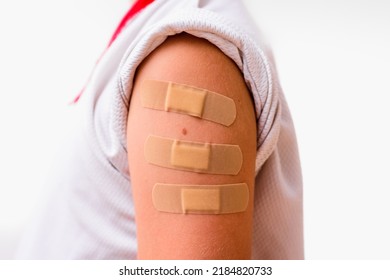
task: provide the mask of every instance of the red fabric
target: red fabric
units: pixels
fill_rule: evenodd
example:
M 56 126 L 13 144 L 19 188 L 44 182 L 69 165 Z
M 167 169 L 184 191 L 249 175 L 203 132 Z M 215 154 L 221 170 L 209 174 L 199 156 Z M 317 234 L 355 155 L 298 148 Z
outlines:
M 132 6 L 122 19 L 116 29 L 112 36 L 106 49 L 103 53 L 108 49 L 122 31 L 130 19 L 131 19 L 139 12 L 144 8 L 154 1 L 155 0 L 137 0 Z M 76 103 L 78 101 L 84 90 L 85 86 L 84 86 L 80 92 L 72 102 L 72 103 Z M 96 63 L 97 65 L 100 59 L 100 57 Z
M 152 0 L 137 0 L 130 9 L 125 15 L 122 19 L 114 33 L 110 41 L 108 46 L 110 46 L 112 43 L 121 32 L 126 25 L 129 20 L 140 11 L 148 5 L 154 1 Z

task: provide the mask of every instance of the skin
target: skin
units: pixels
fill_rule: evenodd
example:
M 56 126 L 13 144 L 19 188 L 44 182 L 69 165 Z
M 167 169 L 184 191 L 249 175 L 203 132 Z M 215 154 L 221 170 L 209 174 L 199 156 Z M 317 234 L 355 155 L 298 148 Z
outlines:
M 251 255 L 253 200 L 253 194 L 255 171 L 256 141 L 256 122 L 251 97 L 240 71 L 234 62 L 208 41 L 183 33 L 169 38 L 146 58 L 137 70 L 128 117 L 128 155 L 135 208 L 139 259 L 249 259 Z M 196 173 L 158 167 L 147 163 L 144 156 L 144 142 L 150 134 L 159 136 L 190 141 L 240 145 L 243 156 L 243 165 L 238 175 L 217 175 Z M 246 210 L 240 213 L 217 215 L 175 214 L 156 211 L 152 203 L 152 189 L 155 183 L 190 184 L 229 184 L 243 182 L 248 185 L 250 195 L 249 204 Z M 236 105 L 237 115 L 235 122 L 229 127 L 186 115 L 149 109 L 141 107 L 141 83 L 147 79 L 171 81 L 213 91 L 233 99 Z

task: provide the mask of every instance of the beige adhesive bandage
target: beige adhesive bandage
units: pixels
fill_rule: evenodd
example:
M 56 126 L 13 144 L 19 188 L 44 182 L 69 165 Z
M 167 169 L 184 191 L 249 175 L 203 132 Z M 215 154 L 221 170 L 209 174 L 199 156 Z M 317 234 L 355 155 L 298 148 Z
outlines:
M 216 185 L 185 185 L 163 184 L 158 183 L 153 186 L 152 197 L 154 207 L 159 211 L 163 212 L 193 214 L 223 214 L 236 213 L 245 211 L 248 205 L 249 197 L 249 192 L 247 184 L 243 183 L 236 184 Z
M 233 99 L 217 93 L 194 87 L 168 82 L 149 80 L 143 81 L 141 92 L 142 90 L 141 98 L 142 106 L 147 108 L 185 114 L 200 118 L 221 124 L 229 127 L 234 121 L 236 117 L 236 108 Z
M 243 161 L 241 149 L 238 145 L 204 143 L 184 141 L 150 135 L 146 140 L 144 148 L 145 159 L 150 163 L 159 166 L 174 169 L 190 171 L 200 173 L 235 175 L 239 173 Z

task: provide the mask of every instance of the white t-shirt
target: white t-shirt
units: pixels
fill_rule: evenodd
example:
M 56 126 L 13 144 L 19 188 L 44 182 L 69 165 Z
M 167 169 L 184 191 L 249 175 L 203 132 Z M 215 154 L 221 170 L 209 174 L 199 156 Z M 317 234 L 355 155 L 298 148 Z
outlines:
M 26 259 L 135 259 L 137 254 L 136 228 L 126 145 L 126 123 L 135 70 L 145 57 L 171 35 L 184 32 L 206 39 L 218 47 L 238 65 L 253 96 L 257 120 L 258 147 L 256 161 L 254 216 L 252 259 L 303 259 L 302 182 L 298 151 L 293 124 L 276 74 L 271 55 L 263 42 L 259 32 L 240 0 L 227 1 L 205 0 L 160 0 L 152 3 L 133 18 L 102 57 L 77 105 L 81 118 L 73 134 L 64 143 L 63 150 L 48 180 L 50 195 L 22 241 L 16 258 Z

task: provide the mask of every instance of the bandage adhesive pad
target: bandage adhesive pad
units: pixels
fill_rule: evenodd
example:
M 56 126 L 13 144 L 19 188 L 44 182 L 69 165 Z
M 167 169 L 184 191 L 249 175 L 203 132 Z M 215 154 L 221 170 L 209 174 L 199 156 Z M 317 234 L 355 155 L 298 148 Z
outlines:
M 143 107 L 152 109 L 185 114 L 217 123 L 221 124 L 225 126 L 230 126 L 234 121 L 236 117 L 236 107 L 233 99 L 217 93 L 202 89 L 186 85 L 178 84 L 170 82 L 150 80 L 146 80 L 142 83 L 141 94 L 141 102 Z
M 154 185 L 152 193 L 153 205 L 159 211 L 172 213 L 195 214 L 228 214 L 241 212 L 245 211 L 248 205 L 249 197 L 249 192 L 247 184 L 243 183 L 219 185 L 187 185 L 165 184 L 158 183 Z
M 145 142 L 144 153 L 146 161 L 154 165 L 162 167 L 193 172 L 202 173 L 228 175 L 237 175 L 241 169 L 243 160 L 241 149 L 238 145 L 222 144 L 204 143 L 185 141 L 151 135 L 149 135 Z

